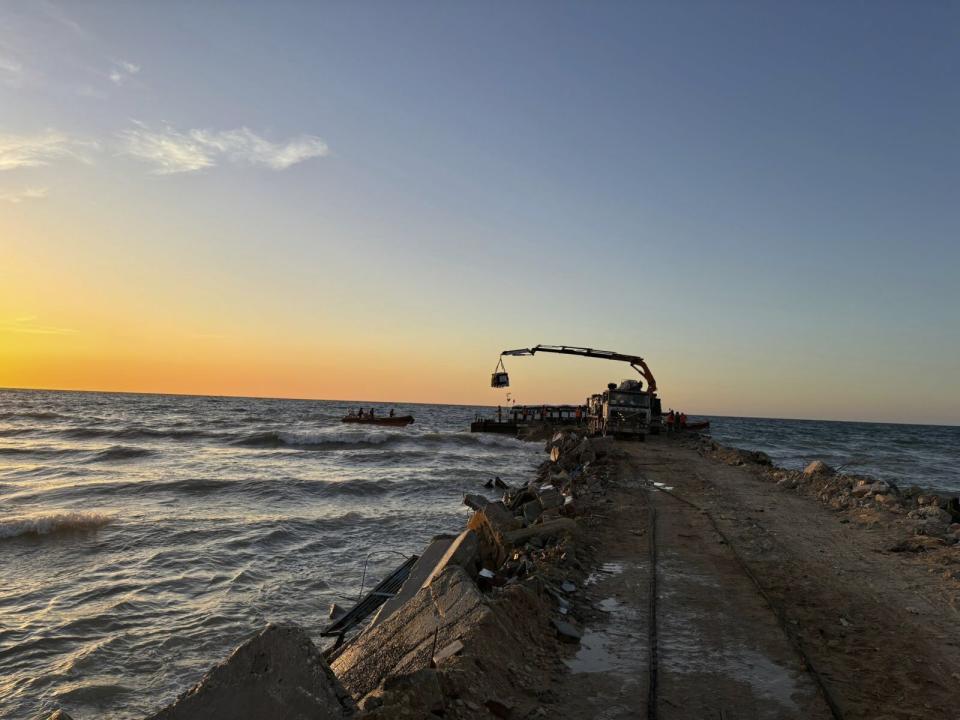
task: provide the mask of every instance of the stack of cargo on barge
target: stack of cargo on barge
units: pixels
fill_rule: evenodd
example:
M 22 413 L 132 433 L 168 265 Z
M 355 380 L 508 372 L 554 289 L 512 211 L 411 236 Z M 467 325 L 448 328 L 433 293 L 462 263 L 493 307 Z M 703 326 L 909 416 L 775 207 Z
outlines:
M 589 409 L 584 405 L 545 405 L 529 406 L 513 405 L 506 408 L 498 407 L 496 414 L 492 417 L 477 416 L 471 424 L 471 432 L 490 432 L 517 435 L 520 429 L 539 424 L 572 426 L 585 424 Z

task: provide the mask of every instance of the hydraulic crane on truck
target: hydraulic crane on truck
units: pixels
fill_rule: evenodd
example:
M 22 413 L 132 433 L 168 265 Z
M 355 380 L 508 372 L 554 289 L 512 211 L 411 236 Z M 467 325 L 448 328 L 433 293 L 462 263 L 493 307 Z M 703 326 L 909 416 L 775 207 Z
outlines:
M 625 380 L 618 385 L 610 382 L 606 391 L 592 396 L 588 401 L 590 427 L 595 433 L 636 437 L 642 439 L 650 432 L 658 432 L 661 424 L 661 412 L 660 401 L 656 394 L 657 386 L 653 373 L 641 357 L 603 350 L 571 346 L 536 345 L 530 348 L 502 351 L 498 365 L 491 377 L 491 386 L 495 388 L 509 387 L 509 376 L 503 364 L 503 356 L 532 356 L 539 352 L 562 354 L 627 362 L 647 382 L 647 388 L 643 389 L 643 381 Z

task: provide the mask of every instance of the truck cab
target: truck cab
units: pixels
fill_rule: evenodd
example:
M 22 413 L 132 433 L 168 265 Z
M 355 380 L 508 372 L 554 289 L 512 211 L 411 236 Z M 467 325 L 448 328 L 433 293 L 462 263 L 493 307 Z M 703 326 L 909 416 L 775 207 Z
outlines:
M 659 406 L 659 400 L 655 394 L 644 390 L 641 382 L 634 380 L 624 380 L 620 384 L 610 383 L 607 390 L 601 394 L 593 395 L 588 403 L 590 407 L 590 428 L 596 434 L 643 440 L 652 429 L 654 424 L 655 406 Z

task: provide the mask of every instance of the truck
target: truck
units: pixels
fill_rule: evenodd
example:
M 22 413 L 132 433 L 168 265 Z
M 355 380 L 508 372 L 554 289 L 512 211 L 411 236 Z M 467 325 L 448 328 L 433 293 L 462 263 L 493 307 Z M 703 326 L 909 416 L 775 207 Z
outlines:
M 539 345 L 529 348 L 502 351 L 498 365 L 491 378 L 491 387 L 509 387 L 509 377 L 503 362 L 503 356 L 532 356 L 539 352 L 554 353 L 628 362 L 640 375 L 642 380 L 630 379 L 608 384 L 606 391 L 593 395 L 587 399 L 588 415 L 588 426 L 592 434 L 644 440 L 647 434 L 659 432 L 662 426 L 662 411 L 655 378 L 646 363 L 641 357 L 622 354 L 617 352 L 570 346 Z M 648 384 L 644 389 L 643 380 Z
M 610 383 L 606 391 L 592 396 L 588 400 L 588 427 L 593 435 L 611 436 L 644 440 L 647 434 L 658 434 L 662 426 L 660 400 L 656 395 L 643 389 L 642 384 L 636 380 L 623 380 L 620 384 Z

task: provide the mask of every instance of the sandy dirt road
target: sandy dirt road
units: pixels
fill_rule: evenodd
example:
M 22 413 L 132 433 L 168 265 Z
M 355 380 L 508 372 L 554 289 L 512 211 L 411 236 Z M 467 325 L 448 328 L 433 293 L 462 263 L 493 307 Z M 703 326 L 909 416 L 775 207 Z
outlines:
M 623 444 L 626 454 L 602 504 L 586 520 L 593 568 L 579 595 L 586 628 L 582 643 L 565 658 L 569 672 L 558 685 L 554 717 L 619 719 L 624 718 L 851 718 L 960 718 L 960 704 L 953 689 L 960 684 L 960 652 L 953 634 L 958 615 L 931 581 L 928 567 L 887 550 L 896 540 L 881 528 L 870 530 L 847 522 L 815 500 L 782 491 L 750 467 L 730 467 L 700 454 L 694 441 L 661 436 L 642 444 Z

